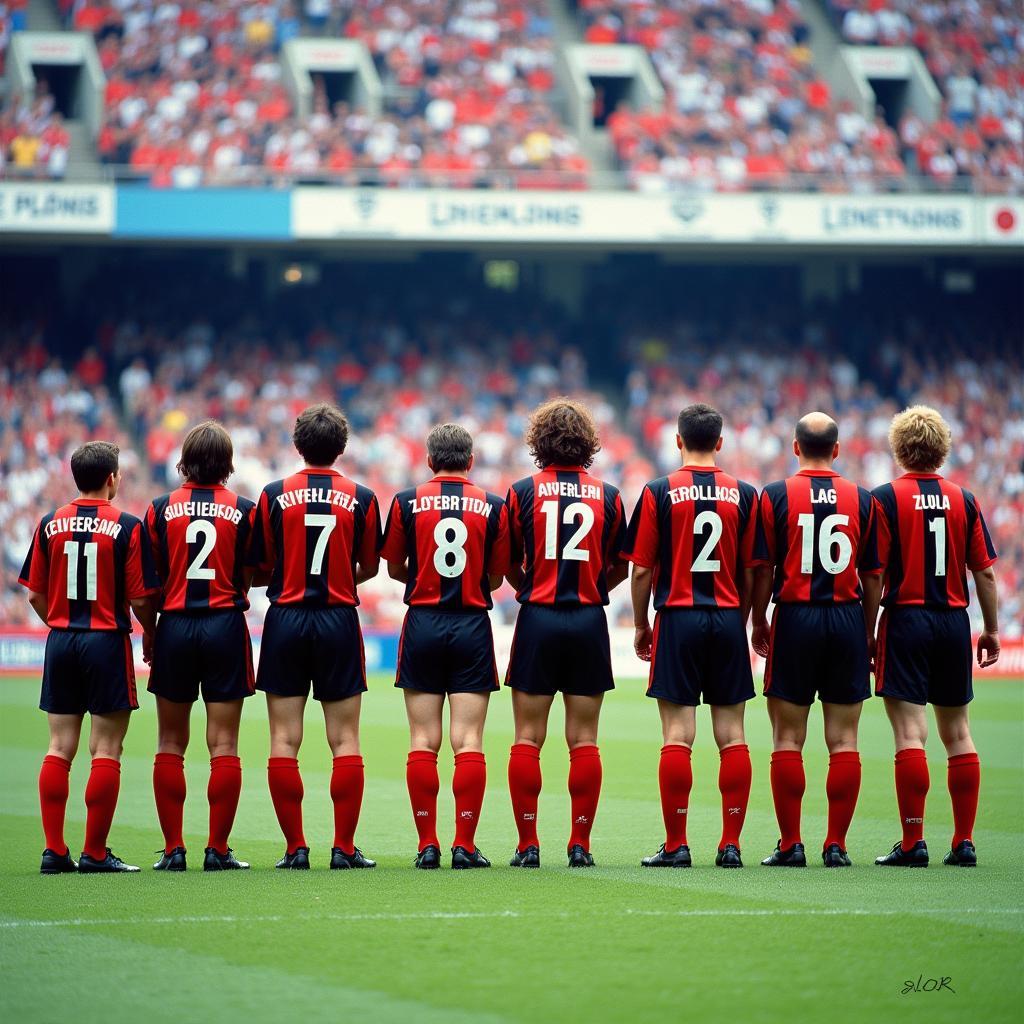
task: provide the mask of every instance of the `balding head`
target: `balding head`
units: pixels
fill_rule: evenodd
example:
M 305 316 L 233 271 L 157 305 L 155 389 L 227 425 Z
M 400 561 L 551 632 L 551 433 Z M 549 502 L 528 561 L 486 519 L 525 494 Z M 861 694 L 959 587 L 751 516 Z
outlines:
M 838 424 L 829 416 L 822 412 L 811 412 L 798 421 L 795 432 L 795 442 L 798 458 L 817 461 L 824 460 L 831 462 L 838 454 Z

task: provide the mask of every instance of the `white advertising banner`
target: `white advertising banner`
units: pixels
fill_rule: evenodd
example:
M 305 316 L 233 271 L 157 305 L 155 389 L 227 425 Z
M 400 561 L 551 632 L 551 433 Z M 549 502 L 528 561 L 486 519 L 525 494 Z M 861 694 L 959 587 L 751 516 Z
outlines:
M 985 242 L 980 224 L 983 200 L 972 197 L 934 196 L 828 196 L 776 193 L 728 195 L 670 194 L 654 196 L 631 193 L 450 190 L 343 189 L 300 187 L 292 193 L 292 227 L 295 238 L 328 239 L 528 243 L 721 244 L 903 245 L 964 246 Z
M 56 233 L 109 234 L 113 231 L 115 218 L 115 191 L 112 186 L 102 185 L 30 184 L 0 183 L 0 232 L 37 233 L 49 232 Z
M 1024 246 L 1024 199 L 1008 197 L 987 198 L 983 201 L 981 221 L 982 240 L 987 244 Z

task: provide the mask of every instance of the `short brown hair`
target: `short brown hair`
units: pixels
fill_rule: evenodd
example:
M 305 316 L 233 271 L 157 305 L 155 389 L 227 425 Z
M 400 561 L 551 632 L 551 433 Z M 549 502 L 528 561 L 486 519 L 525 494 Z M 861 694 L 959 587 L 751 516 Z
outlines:
M 180 458 L 176 466 L 179 473 L 190 483 L 213 485 L 224 483 L 233 472 L 233 446 L 231 438 L 226 429 L 217 421 L 207 420 L 191 428 L 183 441 Z
M 704 453 L 714 452 L 722 435 L 723 419 L 720 413 L 712 406 L 702 403 L 696 403 L 683 408 L 678 415 L 677 429 L 686 450 L 691 452 Z
M 586 468 L 592 465 L 595 456 L 601 449 L 599 434 L 593 416 L 583 403 L 562 396 L 548 401 L 537 407 L 531 415 L 525 439 L 531 455 L 540 469 L 552 465 L 579 466 Z
M 73 452 L 70 462 L 72 474 L 76 485 L 82 494 L 97 492 L 103 486 L 110 475 L 117 473 L 119 466 L 119 448 L 116 443 L 104 441 L 92 441 L 84 444 Z
M 930 473 L 937 471 L 945 462 L 951 447 L 951 429 L 937 410 L 929 406 L 917 405 L 904 410 L 893 418 L 889 432 L 889 443 L 896 462 L 906 471 Z
M 428 435 L 426 445 L 431 464 L 435 472 L 443 471 L 464 472 L 468 470 L 473 456 L 473 439 L 468 430 L 456 423 L 444 423 L 434 427 Z
M 293 444 L 308 466 L 330 466 L 345 452 L 349 436 L 349 425 L 347 419 L 338 407 L 329 403 L 319 403 L 308 407 L 297 417 L 293 433 Z

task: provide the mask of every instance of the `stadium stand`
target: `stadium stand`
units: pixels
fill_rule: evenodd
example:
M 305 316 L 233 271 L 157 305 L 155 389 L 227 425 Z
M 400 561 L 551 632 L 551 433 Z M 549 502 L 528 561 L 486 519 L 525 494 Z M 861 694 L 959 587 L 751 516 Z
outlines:
M 64 177 L 67 169 L 70 137 L 45 81 L 41 80 L 37 85 L 35 96 L 30 102 L 19 96 L 12 96 L 0 109 L 0 175 L 18 179 L 43 179 L 58 180 Z
M 603 432 L 600 473 L 621 486 L 629 509 L 646 480 L 675 465 L 674 424 L 680 405 L 699 399 L 714 401 L 726 415 L 728 434 L 723 464 L 758 486 L 787 474 L 793 425 L 802 412 L 818 407 L 834 412 L 842 425 L 843 472 L 873 487 L 894 473 L 885 442 L 889 419 L 905 403 L 933 402 L 950 419 L 956 441 L 947 474 L 977 491 L 1001 556 L 999 576 L 1007 637 L 1020 634 L 1024 611 L 1024 378 L 1011 327 L 971 322 L 991 356 L 964 356 L 967 322 L 941 309 L 927 316 L 873 320 L 841 306 L 793 319 L 767 308 L 762 316 L 674 308 L 626 280 L 614 315 L 594 300 L 594 319 L 610 323 L 600 364 L 617 363 L 622 374 L 592 382 L 585 351 L 567 345 L 569 338 L 598 337 L 589 324 L 575 323 L 537 300 L 529 317 L 515 300 L 455 288 L 446 304 L 431 303 L 429 278 L 397 304 L 370 298 L 330 314 L 313 300 L 306 324 L 230 311 L 227 319 L 173 313 L 137 297 L 123 313 L 99 323 L 91 349 L 66 364 L 53 359 L 38 328 L 10 327 L 3 338 L 0 517 L 5 523 L 0 619 L 12 625 L 29 619 L 16 577 L 40 508 L 66 499 L 68 454 L 86 436 L 114 436 L 125 450 L 124 506 L 135 511 L 174 482 L 178 446 L 189 425 L 210 415 L 222 420 L 235 438 L 235 487 L 250 495 L 297 465 L 289 434 L 295 413 L 313 400 L 339 400 L 351 420 L 354 434 L 343 464 L 347 473 L 374 488 L 384 507 L 394 492 L 424 474 L 422 440 L 433 423 L 455 418 L 476 434 L 476 481 L 498 493 L 532 468 L 521 441 L 528 411 L 538 401 L 561 392 L 583 393 L 594 406 Z M 401 591 L 382 576 L 361 591 L 369 624 L 392 627 L 402 619 Z M 496 621 L 511 621 L 515 606 L 506 587 L 497 600 Z M 612 613 L 620 623 L 629 624 L 628 592 L 615 592 Z M 262 592 L 255 592 L 254 621 L 262 614 Z
M 941 119 L 930 125 L 911 115 L 899 125 L 903 154 L 909 168 L 948 186 L 957 176 L 980 178 L 988 192 L 1019 187 L 1024 179 L 1024 81 L 1021 58 L 1024 51 L 1024 7 L 1020 0 L 954 0 L 944 3 L 914 3 L 909 0 L 825 0 L 845 41 L 856 45 L 915 46 L 921 51 L 928 69 L 944 95 Z

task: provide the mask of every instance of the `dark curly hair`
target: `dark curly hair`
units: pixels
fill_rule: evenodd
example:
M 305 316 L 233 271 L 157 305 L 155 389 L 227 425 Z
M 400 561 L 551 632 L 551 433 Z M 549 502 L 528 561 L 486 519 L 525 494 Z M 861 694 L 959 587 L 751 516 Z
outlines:
M 544 403 L 535 409 L 530 418 L 525 440 L 531 454 L 537 466 L 542 469 L 552 465 L 590 467 L 601 448 L 598 430 L 592 415 L 583 403 L 561 396 Z

